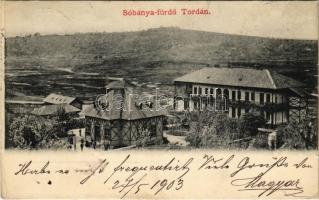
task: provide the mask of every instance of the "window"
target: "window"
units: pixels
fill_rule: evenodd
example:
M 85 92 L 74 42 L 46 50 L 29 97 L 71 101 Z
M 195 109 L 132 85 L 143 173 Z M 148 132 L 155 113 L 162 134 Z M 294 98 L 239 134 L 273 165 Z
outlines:
M 192 91 L 192 85 L 188 84 L 186 86 L 186 93 L 190 94 Z
M 214 93 L 214 89 L 212 88 L 210 88 L 210 94 L 213 95 Z
M 150 137 L 156 137 L 156 124 L 152 124 L 151 126 Z
M 255 92 L 251 92 L 251 101 L 255 101 Z
M 236 116 L 236 109 L 235 108 L 231 108 L 232 112 L 232 118 L 235 118 Z
M 262 115 L 266 120 L 266 112 L 264 110 Z
M 249 92 L 245 92 L 245 101 L 249 101 Z
M 95 133 L 95 139 L 94 137 L 95 141 L 101 141 L 101 140 L 100 126 L 99 125 L 95 125 L 95 130 L 94 135 Z
M 194 87 L 194 94 L 197 94 L 197 87 Z
M 204 98 L 203 100 L 202 98 L 202 102 L 203 108 L 207 108 L 208 104 L 208 98 Z
M 186 99 L 184 102 L 184 110 L 188 110 L 189 108 L 189 103 Z
M 195 101 L 194 104 L 194 109 L 197 110 L 198 110 L 199 106 L 199 102 Z
M 205 94 L 208 95 L 208 88 L 205 88 Z
M 238 108 L 237 116 L 240 117 L 241 115 L 241 108 Z
M 236 91 L 232 91 L 232 100 L 235 101 L 236 99 Z
M 202 89 L 203 88 L 199 87 L 199 95 L 203 94 L 202 93 Z
M 86 136 L 90 136 L 91 134 L 91 122 L 86 120 L 85 127 L 85 134 Z
M 266 103 L 270 103 L 270 94 L 266 94 Z
M 268 112 L 266 112 L 266 120 L 269 121 L 270 121 L 270 113 Z
M 105 129 L 105 139 L 107 140 L 111 140 L 111 135 L 110 128 L 106 126 Z
M 275 102 L 277 105 L 278 102 L 277 95 L 275 95 Z
M 223 94 L 224 98 L 228 101 L 230 97 L 229 94 L 229 90 L 228 89 L 224 89 Z
M 264 104 L 264 93 L 260 93 L 260 104 Z
M 212 96 L 209 98 L 210 104 L 210 106 L 214 106 L 214 98 Z
M 241 100 L 241 91 L 237 91 L 237 99 L 240 100 Z

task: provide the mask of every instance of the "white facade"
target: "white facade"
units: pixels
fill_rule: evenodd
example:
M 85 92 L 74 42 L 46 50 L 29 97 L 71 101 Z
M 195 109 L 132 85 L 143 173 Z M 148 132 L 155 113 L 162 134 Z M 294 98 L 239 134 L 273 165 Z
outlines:
M 184 100 L 183 101 L 181 97 L 177 99 L 175 109 L 179 111 L 189 110 L 191 111 L 195 110 L 204 109 L 206 105 L 202 100 L 198 101 L 194 101 L 195 98 L 200 96 L 203 99 L 207 99 L 210 97 L 216 98 L 216 97 L 221 95 L 231 101 L 236 102 L 236 101 L 247 102 L 257 105 L 274 104 L 280 105 L 281 104 L 286 104 L 288 100 L 286 96 L 278 92 L 274 91 L 274 92 L 259 90 L 246 89 L 222 86 L 213 86 L 197 84 L 192 84 L 192 91 L 189 97 Z M 264 117 L 268 120 L 269 123 L 277 124 L 286 123 L 288 120 L 288 111 L 273 111 L 273 113 L 263 112 Z M 242 115 L 250 111 L 244 108 L 227 106 L 225 112 L 229 114 L 227 115 L 232 118 L 238 118 Z
M 247 92 L 249 96 L 247 100 L 248 101 L 257 104 L 262 104 L 262 99 L 264 103 L 273 103 L 278 104 L 285 103 L 287 102 L 287 98 L 281 94 L 279 93 L 274 93 L 262 91 L 252 90 L 246 89 L 242 89 L 223 87 L 216 87 L 204 85 L 199 85 L 197 84 L 192 86 L 192 95 L 194 96 L 199 95 L 213 95 L 215 99 L 216 97 L 216 93 L 217 89 L 221 89 L 222 93 L 227 89 L 229 92 L 229 99 L 232 100 L 238 100 L 245 101 L 245 93 Z M 269 96 L 269 102 L 267 102 L 267 96 Z M 235 94 L 235 97 L 232 95 Z M 240 93 L 239 97 L 238 93 Z M 251 96 L 255 96 L 254 98 Z M 206 93 L 207 90 L 207 94 Z

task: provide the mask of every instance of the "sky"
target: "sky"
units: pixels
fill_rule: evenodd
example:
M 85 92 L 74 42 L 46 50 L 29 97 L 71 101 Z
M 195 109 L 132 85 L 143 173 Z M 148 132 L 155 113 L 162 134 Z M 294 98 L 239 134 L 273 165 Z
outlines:
M 317 3 L 313 1 L 301 2 L 297 1 L 283 2 L 213 2 L 103 2 L 99 1 L 87 2 L 83 1 L 77 2 L 76 1 L 66 2 L 60 1 L 56 2 L 46 1 L 42 2 L 22 1 L 11 2 L 5 1 L 4 14 L 5 33 L 7 37 L 20 36 L 37 33 L 42 35 L 51 34 L 67 34 L 91 32 L 116 32 L 145 30 L 151 28 L 174 26 L 186 29 L 190 29 L 235 34 L 278 38 L 301 39 L 318 39 Z M 177 16 L 122 16 L 123 10 L 156 10 L 159 9 L 177 9 Z M 181 15 L 180 9 L 208 9 L 211 15 Z

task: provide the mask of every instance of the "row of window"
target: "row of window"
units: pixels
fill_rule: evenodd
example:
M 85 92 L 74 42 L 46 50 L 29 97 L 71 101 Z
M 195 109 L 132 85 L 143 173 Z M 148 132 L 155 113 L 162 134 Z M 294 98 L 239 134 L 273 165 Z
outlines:
M 231 111 L 231 117 L 234 118 L 236 117 L 236 109 L 237 111 L 237 116 L 238 118 L 241 117 L 242 113 L 242 108 L 232 108 Z M 217 105 L 217 109 L 221 111 L 222 110 L 228 110 L 228 106 L 223 104 L 219 104 L 221 105 Z M 199 110 L 200 108 L 200 102 L 195 101 L 194 104 L 194 108 L 195 110 Z M 184 103 L 184 110 L 189 109 L 189 103 L 190 102 L 186 101 Z M 270 113 L 268 112 L 267 112 L 263 113 L 263 114 L 267 113 L 266 114 L 266 116 L 265 116 L 267 120 L 270 120 Z M 245 111 L 243 112 L 247 113 L 249 112 L 249 108 L 247 108 L 243 110 Z M 208 104 L 208 103 L 209 102 L 204 102 L 206 108 Z
M 267 115 L 263 117 L 266 117 L 266 121 L 267 120 L 269 121 L 271 118 L 271 113 L 269 112 L 262 112 L 263 115 Z M 231 114 L 232 118 L 235 118 L 236 116 L 236 108 L 232 108 L 231 110 Z M 241 115 L 242 110 L 241 108 L 237 108 L 237 117 L 239 118 Z M 249 110 L 247 107 L 245 110 L 245 113 L 248 113 L 249 111 Z
M 194 109 L 197 110 L 201 109 L 200 105 L 201 106 L 202 105 L 202 108 L 207 108 L 208 106 L 212 108 L 214 108 L 215 105 L 213 104 L 216 102 L 212 101 L 208 101 L 210 100 L 202 102 L 202 104 L 200 102 L 196 101 L 194 101 Z M 228 110 L 228 106 L 229 107 L 227 102 L 222 101 L 218 101 L 217 100 L 215 109 L 219 111 L 224 110 L 222 111 Z M 186 101 L 184 103 L 184 110 L 190 109 L 189 108 L 189 103 L 190 102 Z
M 193 94 L 200 94 L 198 95 L 206 94 L 204 95 L 212 94 L 210 95 L 214 94 L 214 89 L 212 88 L 208 89 L 210 88 L 204 88 L 204 94 L 202 89 L 200 86 L 199 88 L 195 87 L 194 88 Z
M 255 101 L 255 92 L 245 92 L 245 101 Z M 235 101 L 236 99 L 236 91 L 232 91 L 232 100 Z M 237 99 L 240 100 L 241 100 L 241 91 L 237 91 Z M 263 98 L 264 93 L 260 93 L 262 96 Z M 261 99 L 261 96 L 260 97 Z
M 232 108 L 231 111 L 232 118 L 235 118 L 236 116 L 236 109 L 234 108 Z M 237 108 L 237 117 L 239 118 L 241 115 L 241 110 L 242 112 L 241 108 Z M 245 113 L 248 113 L 249 111 L 249 109 L 245 109 Z
M 212 88 L 204 88 L 204 94 L 201 87 L 194 87 L 194 91 L 193 94 L 203 95 L 203 94 L 207 95 L 210 94 L 210 95 L 214 94 L 214 89 Z M 268 92 L 266 95 L 266 102 L 264 98 L 265 97 L 265 93 L 260 93 L 259 100 L 260 104 L 269 103 L 271 102 L 271 96 Z M 245 96 L 245 101 L 255 101 L 255 92 L 244 92 Z M 233 101 L 237 100 L 241 100 L 242 93 L 241 91 L 237 91 L 232 91 L 232 99 Z M 275 100 L 274 98 L 275 103 L 277 103 L 277 96 L 275 96 Z M 224 91 L 224 94 L 227 98 L 228 89 L 226 93 L 226 95 Z M 237 96 L 236 93 L 236 92 L 237 92 Z

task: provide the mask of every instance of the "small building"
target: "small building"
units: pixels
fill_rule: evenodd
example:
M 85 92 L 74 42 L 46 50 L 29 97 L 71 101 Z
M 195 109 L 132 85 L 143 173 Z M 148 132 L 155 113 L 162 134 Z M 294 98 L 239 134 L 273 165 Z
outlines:
M 57 104 L 55 105 L 45 105 L 38 108 L 35 108 L 31 113 L 31 114 L 39 116 L 48 116 L 48 117 L 52 116 L 56 116 L 61 112 L 63 112 L 68 115 L 72 117 L 77 117 L 79 112 L 81 111 L 81 110 L 71 105 L 67 104 Z
M 133 145 L 137 144 L 141 140 L 148 141 L 151 143 L 161 143 L 163 139 L 163 121 L 166 114 L 166 111 L 157 110 L 156 106 L 156 102 L 146 98 L 142 94 L 141 96 L 134 94 L 131 88 L 127 87 L 124 79 L 119 79 L 112 82 L 106 86 L 106 94 L 98 96 L 94 104 L 83 110 L 80 114 L 85 116 L 85 130 L 86 140 L 94 142 L 99 146 L 104 146 L 106 143 L 112 147 L 119 147 Z
M 204 68 L 200 70 L 192 72 L 174 80 L 175 90 L 174 105 L 176 110 L 181 111 L 188 110 L 190 111 L 207 109 L 224 112 L 231 118 L 238 118 L 242 115 L 253 110 L 259 110 L 270 125 L 276 125 L 286 123 L 290 120 L 299 121 L 306 116 L 307 110 L 307 94 L 302 88 L 303 84 L 293 79 L 275 72 L 265 69 L 261 70 L 246 68 L 221 68 L 214 67 L 210 68 Z
M 45 98 L 44 98 L 43 102 L 46 104 L 52 104 L 56 105 L 61 104 L 68 104 L 73 106 L 79 109 L 82 109 L 82 101 L 75 97 L 71 97 L 57 94 L 53 93 L 51 93 Z

